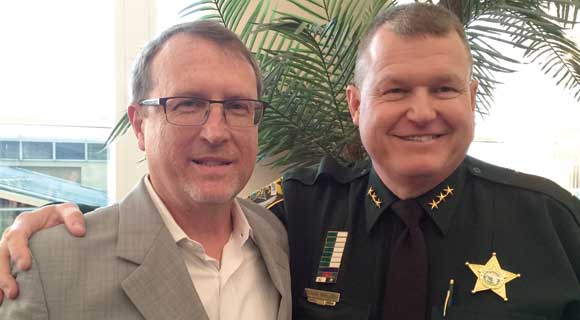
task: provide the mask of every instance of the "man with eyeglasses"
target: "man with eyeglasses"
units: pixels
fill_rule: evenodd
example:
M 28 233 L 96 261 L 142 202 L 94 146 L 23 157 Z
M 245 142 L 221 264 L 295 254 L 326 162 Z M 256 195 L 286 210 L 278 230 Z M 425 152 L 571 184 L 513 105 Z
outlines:
M 34 261 L 30 270 L 16 272 L 22 293 L 18 300 L 6 301 L 0 309 L 0 319 L 222 319 L 290 320 L 291 310 L 287 239 L 284 227 L 269 211 L 251 202 L 235 198 L 251 176 L 257 156 L 257 130 L 267 104 L 258 100 L 262 88 L 258 68 L 251 54 L 237 36 L 219 24 L 210 22 L 193 22 L 172 27 L 147 45 L 136 63 L 133 74 L 133 100 L 127 111 L 140 150 L 145 152 L 149 172 L 120 203 L 86 214 L 87 237 L 75 239 L 62 227 L 39 233 L 29 242 Z

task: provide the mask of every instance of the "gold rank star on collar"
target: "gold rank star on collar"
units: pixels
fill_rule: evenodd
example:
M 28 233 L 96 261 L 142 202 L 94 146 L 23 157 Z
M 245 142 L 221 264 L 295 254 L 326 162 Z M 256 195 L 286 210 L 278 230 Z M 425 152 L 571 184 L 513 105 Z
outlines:
M 473 264 L 466 262 L 466 264 L 476 276 L 477 278 L 476 284 L 471 292 L 474 293 L 481 291 L 490 290 L 499 296 L 506 302 L 508 299 L 506 289 L 506 283 L 522 276 L 519 274 L 515 274 L 506 270 L 503 270 L 500 265 L 495 252 L 493 252 L 491 257 L 485 265 Z
M 445 190 L 444 188 L 445 193 L 446 191 L 446 195 L 453 195 L 453 193 L 454 189 L 453 189 L 449 186 L 447 186 Z
M 449 197 L 453 195 L 453 193 L 454 189 L 449 186 L 447 186 L 444 190 L 437 195 L 437 197 L 427 204 L 431 206 L 431 210 L 437 209 L 439 208 L 439 204 L 444 201 Z
M 374 203 L 377 208 L 381 208 L 382 202 L 382 201 L 377 195 L 373 187 L 371 185 L 367 193 L 371 199 Z

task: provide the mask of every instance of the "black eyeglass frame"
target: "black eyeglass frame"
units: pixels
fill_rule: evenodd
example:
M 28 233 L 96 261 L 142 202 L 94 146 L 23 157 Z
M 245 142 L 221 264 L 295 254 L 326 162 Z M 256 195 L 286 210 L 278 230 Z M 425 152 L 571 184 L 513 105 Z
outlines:
M 166 120 L 170 124 L 178 126 L 203 126 L 207 121 L 209 117 L 210 108 L 205 114 L 204 120 L 199 124 L 178 124 L 169 120 L 167 113 L 167 101 L 171 99 L 178 98 L 186 99 L 189 98 L 204 101 L 210 106 L 217 103 L 223 105 L 222 113 L 227 124 L 231 127 L 227 119 L 225 104 L 232 101 L 249 101 L 261 103 L 262 108 L 255 108 L 253 125 L 245 126 L 233 125 L 233 127 L 251 127 L 258 126 L 263 119 L 265 111 L 269 105 L 267 102 L 259 100 L 242 98 L 238 99 L 214 100 L 191 96 L 173 96 L 169 97 L 165 97 L 149 99 L 144 99 L 138 102 L 138 105 L 143 106 L 152 106 L 154 107 L 159 106 L 163 107 Z M 256 114 L 260 115 L 256 121 Z M 262 110 L 258 114 L 258 109 Z

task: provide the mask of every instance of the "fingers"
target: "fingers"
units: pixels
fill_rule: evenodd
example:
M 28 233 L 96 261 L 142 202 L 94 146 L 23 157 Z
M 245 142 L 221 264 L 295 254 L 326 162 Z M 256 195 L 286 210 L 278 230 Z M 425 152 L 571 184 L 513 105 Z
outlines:
M 36 232 L 42 229 L 47 225 L 49 227 L 55 224 L 52 220 L 56 220 L 46 215 L 54 215 L 52 206 L 48 206 L 34 211 L 22 213 L 18 215 L 11 226 L 5 230 L 2 240 L 2 247 L 6 247 L 9 255 L 9 259 L 13 261 L 19 270 L 26 270 L 30 268 L 31 264 L 31 255 L 28 246 L 28 239 Z M 4 264 L 0 259 L 0 265 Z
M 84 218 L 80 210 L 75 204 L 71 203 L 66 203 L 57 205 L 57 209 L 61 215 L 65 225 L 69 232 L 74 236 L 81 237 L 85 235 L 86 231 L 85 223 Z
M 3 240 L 0 243 L 0 303 L 1 305 L 5 296 L 12 299 L 16 298 L 18 294 L 18 287 L 16 282 L 14 278 L 11 273 L 10 258 L 9 251 L 6 245 L 5 241 L 3 236 Z
M 28 239 L 31 234 L 25 231 L 22 226 L 20 226 L 15 223 L 10 227 L 6 229 L 2 238 L 2 244 L 0 248 L 0 270 L 10 269 L 9 261 L 12 260 L 20 270 L 26 270 L 30 268 L 31 264 L 31 257 L 28 245 Z M 7 258 L 6 261 L 2 260 L 5 254 Z
M 6 244 L 11 259 L 20 270 L 27 270 L 31 264 L 31 258 L 28 246 L 28 240 L 35 232 L 69 221 L 67 227 L 74 236 L 84 235 L 84 222 L 77 206 L 69 203 L 55 205 L 49 205 L 30 212 L 23 213 L 17 216 L 13 224 L 4 233 L 3 240 Z
M 66 203 L 55 205 L 49 205 L 30 212 L 23 213 L 17 216 L 12 225 L 6 229 L 0 241 L 0 305 L 5 297 L 13 299 L 17 297 L 18 293 L 18 287 L 16 281 L 11 273 L 10 259 L 13 261 L 19 270 L 25 270 L 29 269 L 32 263 L 31 254 L 28 245 L 28 239 L 36 232 L 60 224 L 65 223 L 66 227 L 72 235 L 79 236 L 83 236 L 86 230 L 83 216 L 77 206 L 71 203 Z

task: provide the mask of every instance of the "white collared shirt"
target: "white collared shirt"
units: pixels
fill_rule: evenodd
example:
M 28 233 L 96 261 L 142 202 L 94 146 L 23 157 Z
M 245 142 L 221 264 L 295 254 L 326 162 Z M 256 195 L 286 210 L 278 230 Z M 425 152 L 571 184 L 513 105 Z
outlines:
M 269 320 L 276 319 L 281 297 L 273 284 L 259 250 L 254 243 L 252 230 L 238 202 L 234 200 L 234 205 L 232 209 L 232 232 L 228 241 L 223 248 L 220 269 L 220 262 L 206 254 L 204 247 L 199 243 L 189 238 L 176 222 L 153 188 L 147 176 L 145 183 L 148 191 L 165 224 L 179 248 L 195 288 L 210 320 L 232 320 L 236 319 Z

